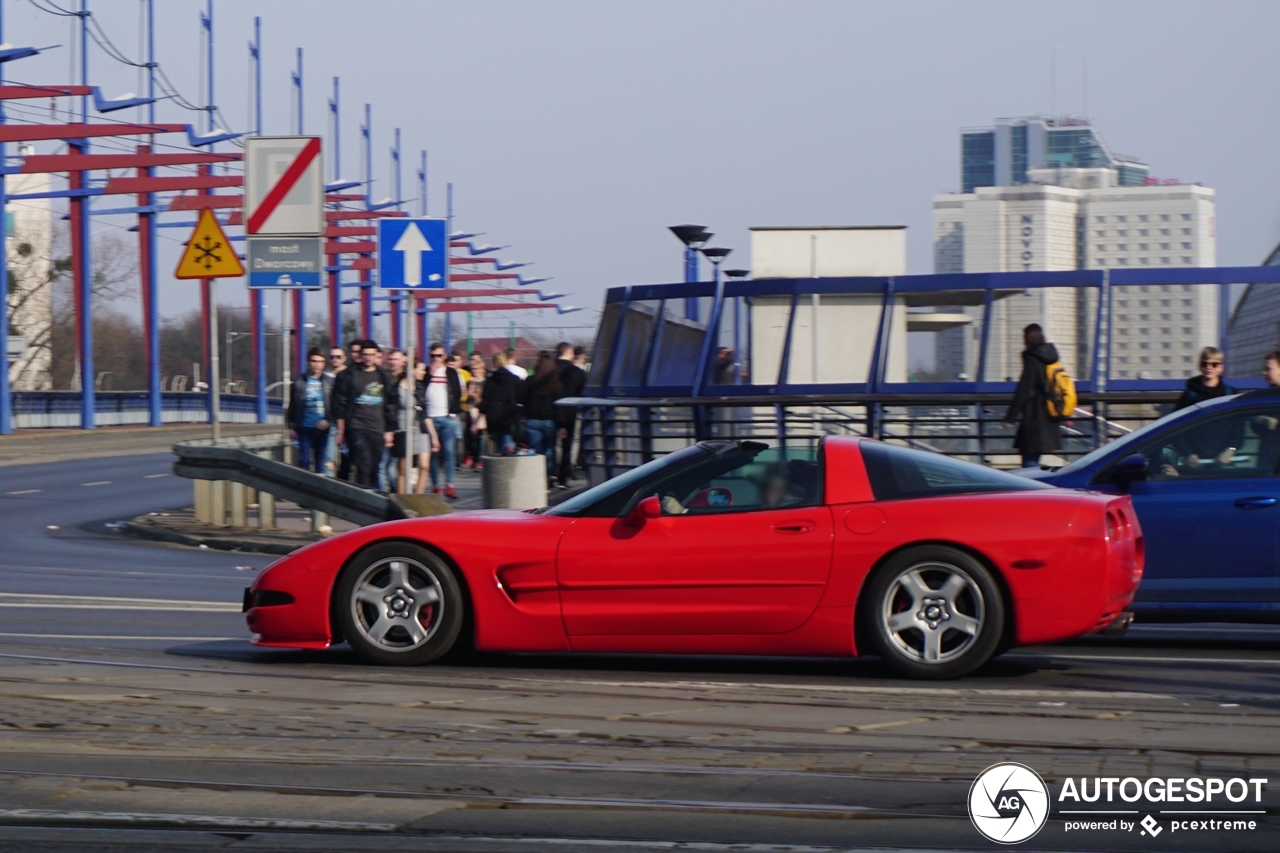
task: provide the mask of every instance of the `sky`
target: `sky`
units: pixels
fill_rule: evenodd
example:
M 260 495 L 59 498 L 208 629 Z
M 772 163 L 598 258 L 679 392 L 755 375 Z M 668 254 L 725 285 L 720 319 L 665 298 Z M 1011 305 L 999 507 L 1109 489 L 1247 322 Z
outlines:
M 255 15 L 262 17 L 265 132 L 293 132 L 290 75 L 298 46 L 304 48 L 304 130 L 332 139 L 327 107 L 335 74 L 341 77 L 343 178 L 361 178 L 359 123 L 365 102 L 372 105 L 374 198 L 392 195 L 390 149 L 394 127 L 402 128 L 405 197 L 415 198 L 418 151 L 429 150 L 429 213 L 444 214 L 446 182 L 455 185 L 455 226 L 504 246 L 503 259 L 527 261 L 573 304 L 593 309 L 542 323 L 591 325 L 608 286 L 679 280 L 682 247 L 665 226 L 687 222 L 705 225 L 733 252 L 728 266 L 750 267 L 748 227 L 766 225 L 907 225 L 909 273 L 932 272 L 931 198 L 959 186 L 959 129 L 1006 116 L 1085 113 L 1084 66 L 1088 68 L 1087 112 L 1112 149 L 1144 159 L 1158 177 L 1200 182 L 1217 190 L 1218 263 L 1257 265 L 1280 239 L 1280 173 L 1272 164 L 1280 127 L 1280 53 L 1274 49 L 1280 6 L 1274 2 L 885 2 L 794 0 L 651 0 L 644 2 L 365 0 L 214 0 L 215 100 L 234 131 L 249 127 L 249 42 Z M 7 66 L 8 79 L 53 84 L 71 81 L 70 20 L 39 9 L 29 0 L 3 0 L 6 42 L 65 46 Z M 200 0 L 156 0 L 157 59 L 187 99 L 203 104 Z M 89 8 L 121 52 L 139 57 L 141 0 L 90 0 Z M 139 90 L 138 70 L 120 64 L 90 44 L 90 77 L 108 96 Z M 163 278 L 161 311 L 173 315 L 197 305 L 195 284 Z M 169 230 L 162 270 L 176 264 L 178 235 Z M 166 102 L 161 121 L 201 119 Z M 227 302 L 247 302 L 238 283 L 219 291 Z M 79 0 L 37 0 L 66 8 Z

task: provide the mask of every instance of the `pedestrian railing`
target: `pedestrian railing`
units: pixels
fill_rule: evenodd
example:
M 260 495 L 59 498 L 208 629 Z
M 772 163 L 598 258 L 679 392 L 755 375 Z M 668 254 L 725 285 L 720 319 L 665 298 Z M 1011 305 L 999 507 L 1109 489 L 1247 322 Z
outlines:
M 13 394 L 13 419 L 15 428 L 81 427 L 80 391 L 20 391 Z M 100 392 L 95 393 L 95 424 L 99 426 L 130 425 L 144 425 L 150 423 L 149 394 L 145 391 Z M 163 392 L 161 415 L 164 423 L 202 423 L 208 421 L 209 395 L 202 392 Z M 256 398 L 251 395 L 223 394 L 220 399 L 222 423 L 256 423 Z M 281 400 L 272 397 L 268 402 L 268 423 L 281 423 Z
M 1014 429 L 1003 425 L 1009 395 L 985 394 L 908 395 L 898 394 L 854 394 L 841 396 L 776 395 L 684 398 L 578 398 L 560 401 L 581 410 L 583 457 L 593 484 L 702 439 L 747 438 L 790 444 L 814 442 L 827 435 L 865 436 L 999 467 L 1016 467 L 1021 460 L 1013 445 Z M 1062 447 L 1055 455 L 1068 462 L 1167 413 L 1179 394 L 1167 391 L 1086 393 L 1074 415 L 1060 424 Z

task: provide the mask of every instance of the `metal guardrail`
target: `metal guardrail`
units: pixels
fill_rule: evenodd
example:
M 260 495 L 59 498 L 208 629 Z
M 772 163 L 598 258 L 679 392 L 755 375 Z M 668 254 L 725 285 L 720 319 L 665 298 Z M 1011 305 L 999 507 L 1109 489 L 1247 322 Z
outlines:
M 361 525 L 367 525 L 406 517 L 402 509 L 386 496 L 336 479 L 310 472 L 262 454 L 280 447 L 280 435 L 248 437 L 214 446 L 209 440 L 193 440 L 175 444 L 172 449 L 177 458 L 172 469 L 176 475 L 194 480 L 227 481 L 244 485 L 274 497 L 290 501 L 301 507 L 317 511 Z
M 968 394 L 871 394 L 763 395 L 706 397 L 582 397 L 558 401 L 579 408 L 583 415 L 582 450 L 592 483 L 609 478 L 700 439 L 731 437 L 801 443 L 832 434 L 865 436 L 963 458 L 983 464 L 1017 466 L 1019 453 L 1013 446 L 1014 430 L 1002 425 L 1009 394 L 976 393 Z M 1063 448 L 1054 455 L 1070 461 L 1163 415 L 1178 396 L 1178 391 L 1124 391 L 1082 394 L 1076 415 L 1061 425 Z
M 16 428 L 40 428 L 80 426 L 80 391 L 20 391 L 13 393 L 13 415 Z M 132 424 L 147 424 L 149 420 L 149 394 L 145 391 L 100 391 L 95 393 L 95 423 L 100 426 Z M 162 392 L 161 399 L 163 420 L 167 423 L 198 423 L 208 421 L 208 394 L 203 392 Z M 223 422 L 256 422 L 256 398 L 251 395 L 222 394 L 220 402 Z M 268 408 L 269 416 L 274 423 L 281 419 L 281 400 L 271 397 Z

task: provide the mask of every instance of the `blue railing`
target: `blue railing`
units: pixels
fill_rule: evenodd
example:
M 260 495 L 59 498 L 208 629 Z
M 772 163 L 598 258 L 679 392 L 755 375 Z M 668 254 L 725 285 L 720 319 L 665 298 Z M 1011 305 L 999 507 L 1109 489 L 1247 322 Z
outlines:
M 80 427 L 80 395 L 79 391 L 29 391 L 13 393 L 13 415 L 15 428 Z M 143 425 L 150 422 L 149 395 L 146 391 L 104 392 L 95 393 L 95 424 L 101 426 L 134 424 Z M 203 392 L 163 392 L 161 398 L 163 423 L 199 423 L 208 421 L 208 394 Z M 251 395 L 224 394 L 220 397 L 222 422 L 256 423 L 256 398 Z M 277 398 L 270 398 L 268 402 L 269 420 L 278 423 L 281 418 L 281 401 Z

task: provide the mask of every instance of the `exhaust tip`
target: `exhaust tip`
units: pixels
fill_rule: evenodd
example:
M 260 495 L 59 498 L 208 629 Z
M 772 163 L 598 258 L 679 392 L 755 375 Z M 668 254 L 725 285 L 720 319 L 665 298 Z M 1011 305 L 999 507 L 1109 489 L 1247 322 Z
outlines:
M 1100 632 L 1103 636 L 1110 637 L 1119 637 L 1124 635 L 1133 623 L 1135 614 L 1131 611 L 1123 611 L 1110 623 Z

